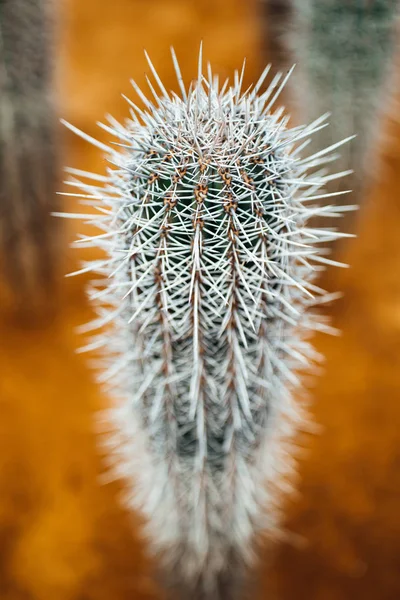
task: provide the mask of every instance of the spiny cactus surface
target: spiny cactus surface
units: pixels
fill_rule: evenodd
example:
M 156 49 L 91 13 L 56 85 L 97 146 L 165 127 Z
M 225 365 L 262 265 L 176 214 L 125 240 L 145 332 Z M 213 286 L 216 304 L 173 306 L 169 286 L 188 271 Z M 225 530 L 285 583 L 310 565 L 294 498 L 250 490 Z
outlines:
M 196 591 L 203 597 L 228 597 L 223 579 L 234 581 L 242 566 L 253 563 L 254 532 L 277 527 L 282 492 L 287 488 L 295 454 L 290 440 L 305 418 L 301 403 L 295 401 L 294 392 L 299 386 L 298 370 L 310 368 L 317 356 L 308 340 L 314 330 L 330 328 L 310 311 L 310 305 L 329 299 L 313 282 L 316 272 L 331 261 L 317 248 L 320 243 L 340 236 L 335 228 L 320 230 L 308 227 L 309 217 L 319 214 L 338 218 L 340 209 L 333 206 L 318 207 L 315 202 L 326 197 L 322 186 L 341 174 L 329 175 L 319 167 L 335 159 L 334 146 L 306 158 L 302 156 L 312 134 L 324 126 L 324 116 L 309 126 L 290 129 L 282 110 L 274 107 L 287 78 L 278 75 L 265 87 L 268 67 L 254 87 L 242 91 L 243 72 L 235 73 L 234 84 L 221 86 L 209 68 L 203 77 L 200 56 L 197 80 L 186 90 L 173 52 L 181 95 L 167 92 L 151 62 L 150 66 L 159 91 L 150 82 L 151 100 L 133 83 L 144 106 L 143 110 L 130 101 L 131 117 L 122 125 L 109 116 L 106 128 L 118 145 L 107 146 L 68 126 L 104 151 L 109 162 L 105 177 L 72 169 L 70 184 L 82 190 L 83 203 L 92 204 L 95 214 L 68 215 L 96 225 L 101 232 L 95 236 L 82 236 L 77 244 L 104 249 L 107 257 L 82 267 L 106 277 L 95 282 L 90 293 L 99 315 L 85 330 L 100 330 L 85 348 L 102 352 L 99 378 L 115 402 L 105 418 L 113 423 L 114 434 L 107 439 L 114 458 L 114 472 L 128 482 L 127 503 L 144 511 L 151 546 L 162 553 L 165 572 L 187 593 Z

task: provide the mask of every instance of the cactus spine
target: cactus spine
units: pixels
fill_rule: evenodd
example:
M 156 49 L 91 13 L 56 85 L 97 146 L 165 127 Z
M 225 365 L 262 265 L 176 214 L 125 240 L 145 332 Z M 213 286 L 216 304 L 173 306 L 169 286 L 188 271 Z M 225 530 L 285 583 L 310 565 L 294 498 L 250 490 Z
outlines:
M 0 200 L 2 211 L 0 222 L 0 249 L 7 279 L 14 291 L 17 302 L 24 306 L 31 306 L 35 299 L 41 302 L 49 297 L 50 286 L 54 283 L 57 239 L 58 230 L 50 213 L 56 206 L 56 192 L 58 176 L 57 145 L 55 137 L 55 117 L 52 100 L 51 19 L 51 10 L 46 0 L 1 0 L 0 5 Z
M 142 110 L 129 100 L 132 118 L 121 125 L 110 116 L 104 127 L 121 146 L 106 146 L 67 124 L 71 129 L 104 150 L 111 164 L 104 177 L 70 168 L 71 185 L 83 191 L 83 202 L 92 204 L 98 214 L 72 214 L 73 218 L 82 218 L 100 228 L 99 236 L 82 236 L 76 244 L 104 249 L 108 257 L 82 266 L 103 276 L 90 293 L 99 315 L 85 330 L 102 330 L 87 343 L 86 350 L 102 349 L 100 380 L 116 401 L 105 417 L 114 424 L 114 434 L 107 440 L 115 459 L 115 473 L 128 481 L 127 503 L 145 512 L 151 547 L 161 552 L 165 572 L 183 591 L 208 598 L 233 596 L 239 571 L 253 561 L 254 532 L 264 529 L 273 531 L 279 519 L 281 495 L 293 466 L 292 434 L 302 426 L 305 414 L 293 394 L 299 385 L 298 369 L 311 368 L 316 355 L 307 339 L 315 329 L 330 329 L 309 307 L 328 298 L 313 282 L 316 271 L 331 261 L 318 250 L 318 244 L 341 236 L 335 229 L 311 230 L 306 221 L 315 214 L 339 217 L 338 207 L 317 208 L 316 201 L 326 197 L 322 186 L 339 175 L 329 175 L 319 167 L 332 160 L 335 147 L 301 158 L 311 135 L 324 125 L 324 116 L 307 127 L 288 128 L 288 118 L 274 105 L 288 77 L 276 76 L 264 92 L 260 93 L 268 68 L 254 87 L 242 92 L 243 71 L 235 74 L 233 86 L 220 86 L 210 67 L 203 77 L 200 52 L 198 79 L 186 90 L 173 52 L 181 94 L 168 93 L 148 58 L 159 92 L 150 83 L 151 101 L 133 84 L 146 109 Z

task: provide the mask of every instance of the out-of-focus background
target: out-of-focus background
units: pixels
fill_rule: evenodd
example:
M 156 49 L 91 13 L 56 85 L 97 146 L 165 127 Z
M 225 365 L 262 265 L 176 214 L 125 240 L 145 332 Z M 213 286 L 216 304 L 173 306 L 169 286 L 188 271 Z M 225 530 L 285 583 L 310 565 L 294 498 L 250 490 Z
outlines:
M 396 96 L 387 100 L 387 117 L 382 127 L 382 142 L 371 170 L 380 169 L 363 202 L 357 223 L 358 240 L 343 247 L 343 257 L 352 265 L 349 270 L 329 275 L 333 286 L 340 286 L 346 296 L 332 308 L 334 323 L 344 331 L 340 337 L 318 337 L 315 344 L 326 356 L 326 370 L 313 389 L 315 419 L 321 426 L 319 433 L 310 439 L 300 466 L 299 494 L 288 503 L 285 539 L 276 547 L 275 556 L 262 558 L 259 570 L 258 598 L 333 600 L 339 599 L 388 600 L 400 597 L 400 141 L 400 84 Z M 150 578 L 150 567 L 140 535 L 138 519 L 124 512 L 119 503 L 120 484 L 103 485 L 99 478 L 103 468 L 94 433 L 93 413 L 108 403 L 94 383 L 83 356 L 74 353 L 80 342 L 74 328 L 92 316 L 84 295 L 85 277 L 78 277 L 61 283 L 59 310 L 38 324 L 21 321 L 4 307 L 0 315 L 0 600 L 126 600 L 162 597 Z M 146 48 L 168 87 L 176 88 L 169 53 L 171 43 L 178 54 L 186 82 L 195 74 L 199 42 L 203 38 L 205 54 L 222 77 L 227 76 L 247 58 L 246 83 L 250 83 L 259 75 L 267 59 L 262 53 L 265 43 L 255 0 L 59 0 L 56 56 L 58 113 L 89 134 L 105 139 L 95 123 L 108 112 L 121 119 L 128 113 L 120 92 L 131 94 L 130 77 L 143 84 L 146 66 L 142 48 Z M 62 133 L 64 165 L 101 172 L 104 166 L 100 152 L 66 131 Z M 66 250 L 62 270 L 71 270 L 85 254 Z M 66 232 L 60 243 L 65 245 L 74 238 L 79 223 L 66 224 Z M 65 207 L 75 209 L 74 200 L 66 200 Z

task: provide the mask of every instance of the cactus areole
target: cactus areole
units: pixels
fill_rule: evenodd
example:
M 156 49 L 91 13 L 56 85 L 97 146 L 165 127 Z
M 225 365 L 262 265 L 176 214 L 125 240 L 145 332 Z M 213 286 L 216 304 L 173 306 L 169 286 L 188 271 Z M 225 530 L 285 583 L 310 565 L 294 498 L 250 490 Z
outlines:
M 132 117 L 122 125 L 109 116 L 105 128 L 116 141 L 108 146 L 67 125 L 106 153 L 109 165 L 105 176 L 70 169 L 70 184 L 82 190 L 83 203 L 93 205 L 90 214 L 71 214 L 99 227 L 99 235 L 81 236 L 77 244 L 104 249 L 107 258 L 85 264 L 82 270 L 99 273 L 90 293 L 99 315 L 85 330 L 99 330 L 85 349 L 102 351 L 99 378 L 114 401 L 105 418 L 114 425 L 108 441 L 115 474 L 127 481 L 127 504 L 144 512 L 151 547 L 162 553 L 166 571 L 177 571 L 179 580 L 211 591 L 233 555 L 245 566 L 253 561 L 253 541 L 256 531 L 276 528 L 283 491 L 293 466 L 292 435 L 304 422 L 303 407 L 293 393 L 299 386 L 298 370 L 310 367 L 317 357 L 307 339 L 315 329 L 330 329 L 309 308 L 327 297 L 313 281 L 319 269 L 332 262 L 317 248 L 320 243 L 340 236 L 335 229 L 312 229 L 307 222 L 314 215 L 338 216 L 345 208 L 315 204 L 326 197 L 323 184 L 341 174 L 329 175 L 321 166 L 335 159 L 336 145 L 304 158 L 303 153 L 312 133 L 325 125 L 326 116 L 305 127 L 288 128 L 288 116 L 274 106 L 287 78 L 279 75 L 266 85 L 268 67 L 255 86 L 242 90 L 243 71 L 235 73 L 233 85 L 220 85 L 209 66 L 204 76 L 200 51 L 198 78 L 186 90 L 174 52 L 172 56 L 181 94 L 167 92 L 149 58 L 149 63 L 158 91 L 151 82 L 149 100 L 133 82 L 144 109 L 129 101 Z

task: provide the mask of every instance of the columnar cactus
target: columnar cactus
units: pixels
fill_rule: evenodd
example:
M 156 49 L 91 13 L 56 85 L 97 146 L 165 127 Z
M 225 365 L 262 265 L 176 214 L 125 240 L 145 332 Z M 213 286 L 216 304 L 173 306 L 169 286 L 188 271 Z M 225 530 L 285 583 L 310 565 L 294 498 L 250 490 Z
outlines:
M 301 158 L 310 136 L 324 126 L 324 116 L 307 127 L 288 128 L 288 118 L 273 107 L 288 77 L 278 76 L 261 92 L 268 68 L 255 86 L 242 92 L 243 71 L 235 74 L 233 87 L 219 85 L 210 68 L 203 77 L 200 56 L 197 80 L 186 90 L 173 53 L 181 94 L 168 93 L 149 60 L 159 93 L 150 82 L 151 101 L 133 84 L 145 107 L 144 111 L 129 100 L 132 116 L 123 126 L 110 117 L 104 128 L 116 138 L 118 146 L 107 146 L 68 126 L 106 152 L 110 164 L 104 177 L 72 169 L 70 184 L 83 190 L 83 202 L 92 204 L 97 214 L 73 214 L 99 227 L 100 235 L 82 237 L 77 243 L 102 248 L 107 256 L 82 267 L 106 277 L 96 282 L 90 294 L 98 310 L 98 318 L 85 329 L 101 329 L 85 349 L 103 351 L 100 379 L 116 402 L 105 417 L 114 424 L 114 435 L 107 439 L 115 459 L 115 473 L 128 481 L 127 505 L 141 509 L 146 516 L 151 547 L 161 552 L 165 573 L 184 591 L 207 597 L 230 596 L 229 580 L 234 581 L 242 567 L 253 562 L 254 534 L 261 529 L 274 530 L 279 516 L 282 492 L 286 490 L 293 465 L 292 434 L 303 425 L 304 409 L 294 396 L 300 382 L 297 371 L 310 367 L 317 356 L 307 339 L 314 330 L 330 328 L 310 311 L 310 305 L 329 299 L 313 282 L 316 271 L 331 261 L 318 250 L 318 243 L 341 236 L 335 229 L 311 229 L 307 221 L 314 215 L 340 216 L 337 206 L 319 208 L 315 203 L 326 196 L 321 188 L 335 176 L 316 169 L 335 158 L 335 147 Z
M 314 147 L 333 143 L 341 139 L 344 135 L 357 134 L 356 140 L 341 153 L 340 167 L 355 171 L 350 184 L 354 194 L 363 191 L 363 182 L 372 175 L 370 164 L 371 152 L 376 158 L 376 136 L 379 129 L 380 113 L 385 107 L 389 78 L 392 71 L 400 4 L 398 0 L 259 0 L 265 19 L 265 43 L 268 57 L 282 68 L 297 62 L 296 75 L 293 79 L 292 99 L 296 101 L 304 120 L 314 119 L 324 111 L 331 111 L 331 127 L 320 132 L 314 139 Z
M 52 8 L 46 0 L 0 0 L 0 201 L 1 207 L 0 230 L 0 243 L 1 261 L 17 302 L 24 308 L 39 302 L 48 301 L 55 279 L 59 230 L 49 211 L 56 209 L 58 172 L 56 129 L 56 120 L 52 97 L 52 54 L 51 50 Z

